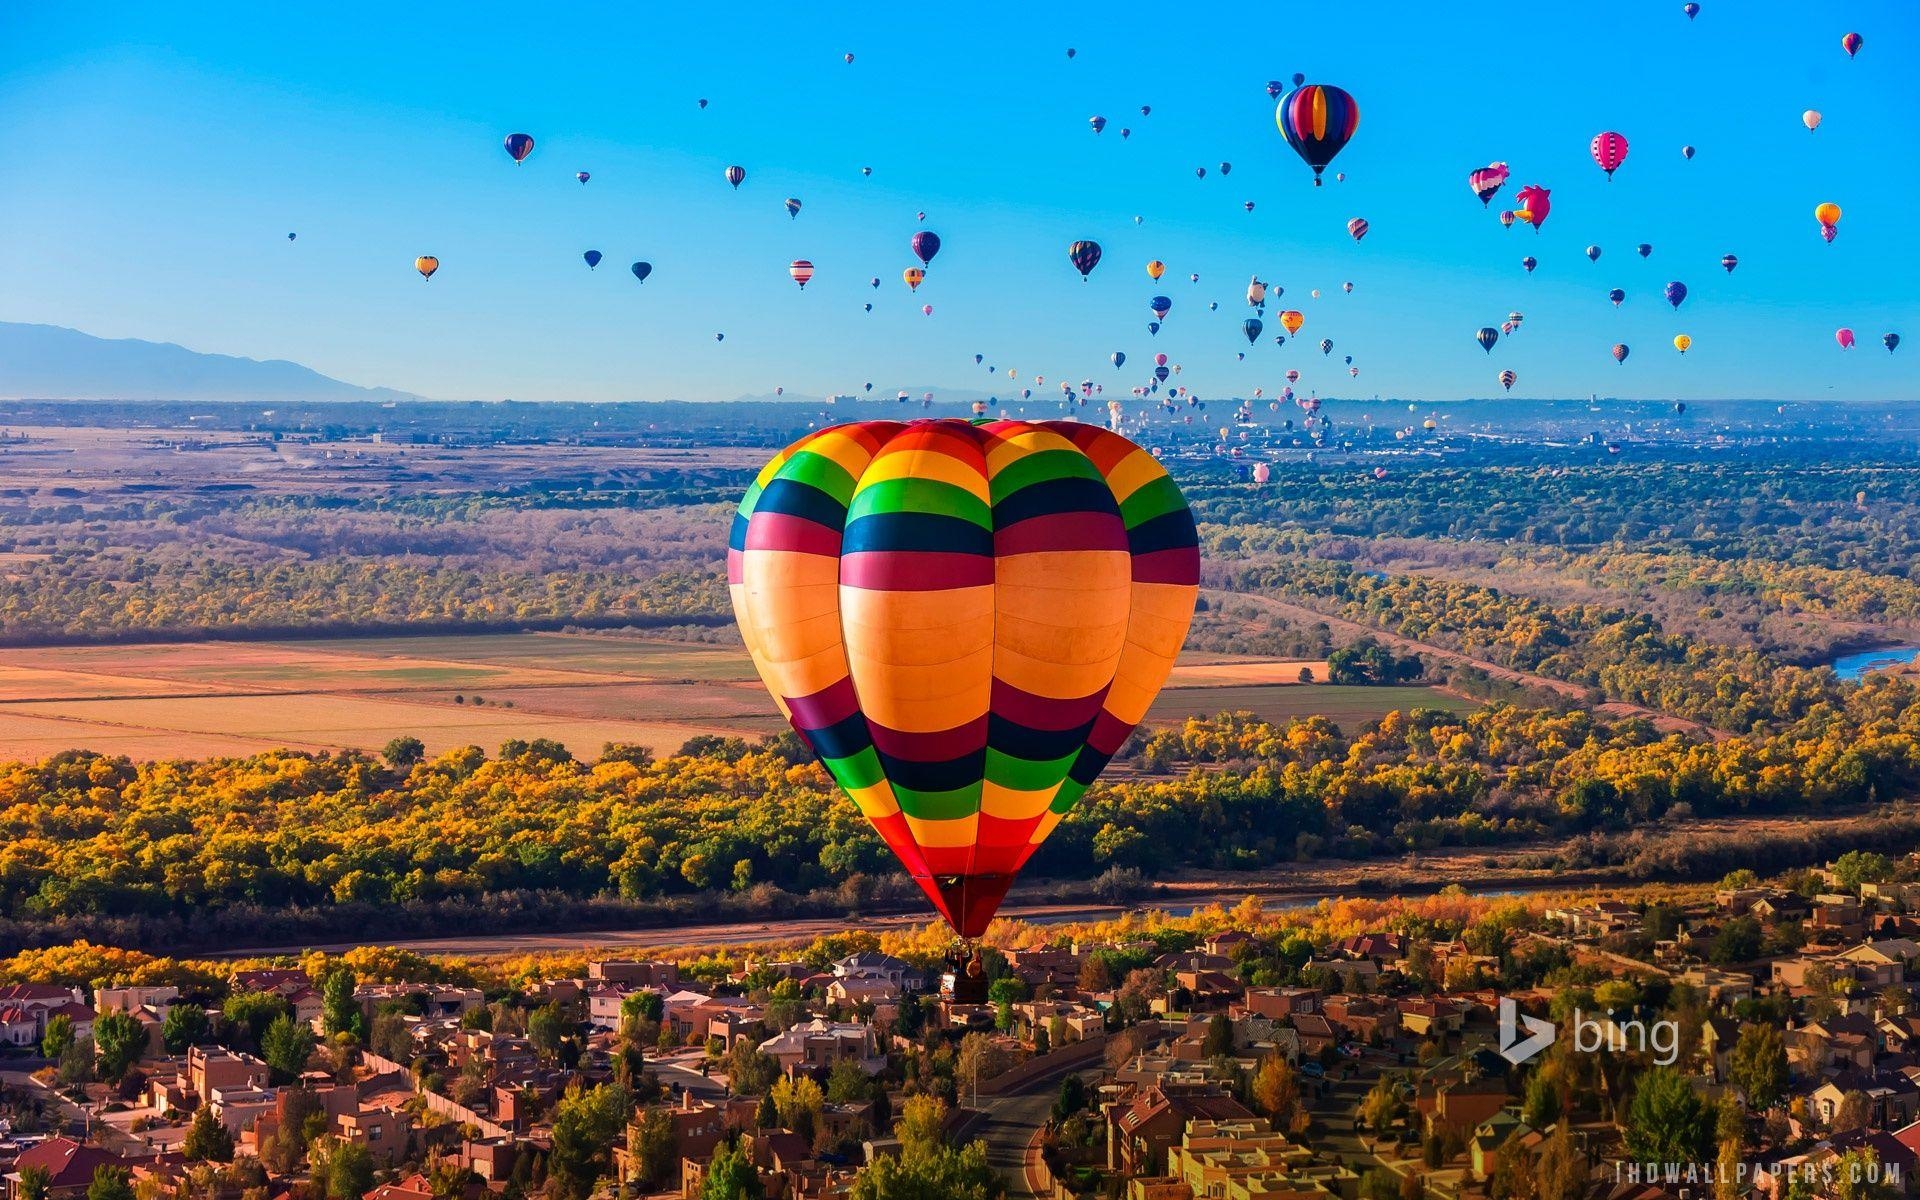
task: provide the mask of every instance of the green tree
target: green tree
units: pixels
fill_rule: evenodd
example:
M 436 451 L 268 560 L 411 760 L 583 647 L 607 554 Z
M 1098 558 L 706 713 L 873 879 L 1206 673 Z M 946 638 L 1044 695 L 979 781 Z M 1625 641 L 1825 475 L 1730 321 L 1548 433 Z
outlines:
M 858 1060 L 849 1057 L 838 1060 L 829 1073 L 826 1095 L 828 1102 L 843 1105 L 858 1104 L 871 1098 L 873 1090 L 872 1081 Z
M 987 1161 L 985 1143 L 976 1141 L 961 1149 L 939 1148 L 934 1151 L 881 1158 L 857 1177 L 851 1194 L 853 1200 L 999 1200 L 1006 1195 L 1005 1183 Z
M 631 1103 L 626 1093 L 610 1083 L 583 1090 L 576 1084 L 556 1105 L 553 1121 L 552 1148 L 549 1160 L 549 1176 L 561 1195 L 581 1200 L 591 1192 L 597 1180 L 609 1170 L 612 1144 L 625 1127 Z
M 30 1166 L 21 1170 L 17 1193 L 19 1200 L 47 1200 L 51 1185 L 51 1173 L 46 1167 Z
M 162 1038 L 164 1047 L 169 1054 L 178 1055 L 185 1054 L 189 1047 L 204 1042 L 209 1032 L 207 1014 L 197 1004 L 180 1003 L 170 1006 L 162 1023 Z
M 664 1108 L 654 1107 L 646 1110 L 636 1128 L 629 1131 L 629 1148 L 636 1162 L 638 1181 L 647 1190 L 660 1190 L 672 1180 L 679 1158 L 677 1142 L 671 1113 Z
M 778 1061 L 758 1049 L 750 1039 L 740 1039 L 734 1043 L 726 1058 L 726 1072 L 730 1090 L 733 1095 L 751 1096 L 764 1095 L 780 1072 Z
M 1658 1068 L 1642 1073 L 1626 1114 L 1624 1136 L 1631 1162 L 1700 1162 L 1712 1154 L 1715 1115 L 1683 1075 L 1669 1068 Z
M 285 1083 L 294 1080 L 304 1071 L 316 1045 L 316 1038 L 310 1027 L 288 1014 L 283 1014 L 270 1025 L 261 1039 L 261 1054 L 271 1070 L 275 1083 Z
M 382 750 L 382 757 L 391 768 L 397 771 L 405 771 L 422 761 L 425 756 L 425 745 L 416 737 L 402 735 L 391 739 Z
M 1842 886 L 1851 892 L 1858 892 L 1863 883 L 1885 881 L 1892 876 L 1894 867 L 1891 859 L 1886 855 L 1867 850 L 1849 850 L 1833 862 L 1832 871 Z
M 135 1200 L 135 1194 L 131 1185 L 129 1173 L 123 1168 L 102 1165 L 97 1167 L 86 1193 L 87 1200 Z
M 758 1174 L 751 1162 L 739 1148 L 721 1145 L 710 1162 L 699 1200 L 762 1200 L 764 1193 Z
M 64 1014 L 56 1014 L 47 1020 L 42 1039 L 41 1048 L 42 1056 L 50 1060 L 58 1061 L 74 1044 L 74 1027 L 71 1017 Z
M 1536 1069 L 1528 1080 L 1525 1089 L 1521 1115 L 1524 1122 L 1536 1129 L 1546 1129 L 1559 1119 L 1561 1111 L 1561 1101 L 1559 1089 L 1551 1072 L 1545 1069 Z
M 1203 1043 L 1202 1052 L 1205 1057 L 1210 1058 L 1230 1056 L 1234 1049 L 1234 1036 L 1231 1021 L 1224 1013 L 1216 1013 L 1210 1018 Z
M 148 1037 L 144 1026 L 128 1013 L 114 1012 L 99 1016 L 93 1024 L 93 1039 L 96 1052 L 97 1068 L 102 1078 L 109 1083 L 119 1083 L 147 1048 Z
M 237 1049 L 257 1050 L 266 1031 L 276 1019 L 292 1011 L 284 998 L 274 992 L 242 991 L 229 995 L 222 1004 L 222 1017 L 228 1031 L 227 1041 Z
M 543 1058 L 552 1059 L 557 1057 L 562 1043 L 571 1030 L 571 1025 L 557 1003 L 550 1003 L 532 1011 L 527 1021 L 527 1036 L 530 1044 Z
M 323 1032 L 329 1037 L 344 1033 L 353 1035 L 356 1039 L 364 1039 L 367 1032 L 364 1013 L 355 996 L 358 980 L 351 968 L 341 966 L 330 972 L 325 978 L 322 989 L 323 1005 Z
M 182 1144 L 182 1152 L 189 1161 L 231 1162 L 234 1152 L 234 1139 L 224 1124 L 214 1113 L 210 1105 L 202 1104 L 196 1111 Z
M 1763 1111 L 1778 1103 L 1788 1083 L 1789 1069 L 1781 1031 L 1771 1025 L 1759 1023 L 1743 1024 L 1729 1061 L 1729 1081 L 1739 1088 L 1752 1108 Z
M 809 1077 L 803 1075 L 793 1078 L 783 1077 L 774 1082 L 769 1093 L 780 1126 L 811 1140 L 819 1128 L 824 1109 L 825 1098 L 817 1084 Z
M 1757 920 L 1746 915 L 1727 921 L 1709 948 L 1709 958 L 1718 965 L 1729 965 L 1747 962 L 1760 955 L 1763 943 L 1762 930 Z

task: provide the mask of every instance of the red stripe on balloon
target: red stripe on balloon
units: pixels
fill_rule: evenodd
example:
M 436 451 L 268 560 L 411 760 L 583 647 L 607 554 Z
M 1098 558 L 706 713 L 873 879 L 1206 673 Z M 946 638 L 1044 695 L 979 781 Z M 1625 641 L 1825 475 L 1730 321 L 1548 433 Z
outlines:
M 988 716 L 984 714 L 958 727 L 932 732 L 901 732 L 869 720 L 869 732 L 876 750 L 887 756 L 910 763 L 937 763 L 950 762 L 983 749 L 987 740 Z
M 790 514 L 770 512 L 758 512 L 749 519 L 745 540 L 747 550 L 788 551 L 837 557 L 841 551 L 841 532 Z
M 1200 558 L 1197 548 L 1180 547 L 1135 555 L 1132 561 L 1132 580 L 1137 583 L 1153 583 L 1195 585 L 1199 584 Z
M 990 703 L 992 711 L 1016 726 L 1051 732 L 1073 730 L 1098 717 L 1108 691 L 1106 686 L 1087 696 L 1068 698 L 1045 697 L 1026 691 L 997 677 L 993 680 Z
M 940 590 L 991 585 L 994 581 L 993 559 L 984 555 L 935 551 L 869 551 L 847 554 L 841 560 L 840 581 L 843 586 L 876 591 L 911 591 Z
M 1033 517 L 994 532 L 994 548 L 997 556 L 1068 551 L 1103 550 L 1127 550 L 1128 544 L 1125 526 L 1117 514 L 1070 512 Z

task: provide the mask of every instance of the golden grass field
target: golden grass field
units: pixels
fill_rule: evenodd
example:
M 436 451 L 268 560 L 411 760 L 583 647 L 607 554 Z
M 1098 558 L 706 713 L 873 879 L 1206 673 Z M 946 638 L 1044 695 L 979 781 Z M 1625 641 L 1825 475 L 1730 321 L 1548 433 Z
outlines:
M 633 742 L 669 753 L 697 734 L 759 736 L 784 727 L 741 648 L 599 635 L 528 633 L 265 642 L 224 642 L 47 648 L 7 651 L 0 667 L 0 760 L 32 760 L 75 747 L 146 759 L 240 755 L 273 748 L 377 750 L 398 734 L 417 736 L 431 753 L 473 743 L 492 753 L 508 738 L 552 738 L 582 757 L 596 756 L 607 741 Z M 1324 680 L 1325 662 L 1286 662 L 1204 654 L 1183 658 L 1149 717 L 1158 724 L 1232 708 L 1249 708 L 1270 720 L 1319 711 L 1342 723 L 1374 718 L 1391 708 L 1422 704 L 1459 708 L 1463 703 L 1425 688 L 1356 688 L 1300 683 L 1302 667 Z

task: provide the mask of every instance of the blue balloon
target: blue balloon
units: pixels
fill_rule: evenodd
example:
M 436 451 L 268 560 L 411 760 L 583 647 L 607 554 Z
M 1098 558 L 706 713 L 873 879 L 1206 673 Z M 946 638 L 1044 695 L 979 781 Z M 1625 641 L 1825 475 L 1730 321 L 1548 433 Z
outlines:
M 602 253 L 597 250 L 590 250 L 585 252 L 583 256 L 584 260 L 590 269 L 595 269 L 603 257 Z

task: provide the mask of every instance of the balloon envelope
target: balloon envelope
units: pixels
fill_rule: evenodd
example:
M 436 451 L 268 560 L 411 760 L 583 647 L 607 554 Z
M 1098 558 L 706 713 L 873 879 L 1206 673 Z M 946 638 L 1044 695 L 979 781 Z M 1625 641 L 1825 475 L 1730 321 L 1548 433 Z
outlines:
M 638 281 L 643 282 L 651 273 L 653 269 L 651 263 L 643 261 L 632 263 L 630 270 Z
M 913 234 L 910 244 L 913 253 L 924 264 L 930 264 L 941 248 L 942 243 L 938 234 L 926 229 Z
M 583 258 L 590 269 L 596 268 L 603 257 L 602 253 L 597 250 L 590 250 L 583 253 Z
M 523 162 L 532 151 L 534 147 L 534 140 L 530 135 L 523 133 L 511 133 L 504 138 L 504 145 L 506 150 L 516 163 Z
M 1314 170 L 1315 186 L 1321 186 L 1323 170 L 1352 138 L 1359 124 L 1359 109 L 1352 96 L 1338 87 L 1317 84 L 1298 86 L 1281 98 L 1276 109 L 1276 125 L 1291 147 Z

